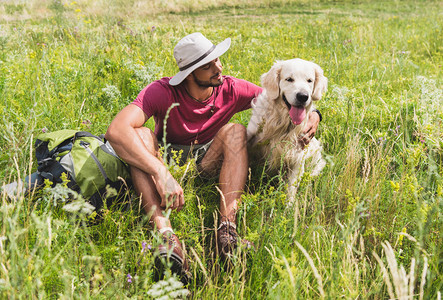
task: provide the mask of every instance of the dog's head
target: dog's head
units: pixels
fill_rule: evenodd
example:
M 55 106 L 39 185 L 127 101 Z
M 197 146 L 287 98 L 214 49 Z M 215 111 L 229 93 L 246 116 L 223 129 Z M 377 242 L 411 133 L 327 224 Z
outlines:
M 297 125 L 301 123 L 306 117 L 306 110 L 310 108 L 313 101 L 319 100 L 327 88 L 327 78 L 323 75 L 323 71 L 317 64 L 297 58 L 285 61 L 277 61 L 269 71 L 261 76 L 261 83 L 267 94 L 270 99 L 283 101 L 286 105 L 293 123 Z

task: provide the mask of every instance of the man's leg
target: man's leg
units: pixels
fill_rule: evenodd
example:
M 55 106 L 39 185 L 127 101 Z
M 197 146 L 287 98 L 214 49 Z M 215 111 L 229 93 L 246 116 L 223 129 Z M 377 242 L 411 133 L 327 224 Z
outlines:
M 146 214 L 150 216 L 151 224 L 156 226 L 159 230 L 165 227 L 171 227 L 170 221 L 163 216 L 161 206 L 160 208 L 161 199 L 156 189 L 152 176 L 135 167 L 130 166 L 132 180 L 137 194 L 141 196 L 142 206 Z M 158 156 L 158 149 L 159 149 L 156 137 L 150 129 L 143 127 L 135 129 L 147 148 L 153 155 Z
M 208 175 L 215 176 L 220 172 L 219 179 L 220 189 L 223 195 L 221 196 L 220 205 L 221 222 L 225 221 L 236 222 L 236 214 L 238 207 L 238 203 L 243 192 L 247 177 L 248 171 L 248 156 L 246 144 L 246 130 L 244 126 L 240 124 L 230 123 L 223 127 L 217 134 L 199 166 L 200 170 Z
M 189 272 L 183 249 L 179 240 L 172 230 L 170 221 L 162 214 L 161 203 L 161 198 L 158 193 L 152 176 L 135 167 L 131 167 L 131 176 L 136 192 L 141 198 L 143 208 L 145 212 L 150 218 L 151 225 L 157 227 L 163 237 L 163 244 L 159 246 L 159 254 L 166 259 L 170 259 L 172 263 L 171 271 L 181 276 L 185 283 L 189 278 Z M 143 141 L 148 150 L 153 154 L 158 157 L 158 145 L 157 138 L 151 130 L 145 127 L 137 128 L 137 133 Z M 161 274 L 163 271 L 163 263 L 159 258 L 155 263 Z
M 239 124 L 230 123 L 224 126 L 217 134 L 198 168 L 202 171 L 209 175 L 216 176 L 218 171 L 220 171 L 219 184 L 222 193 L 220 203 L 220 212 L 221 216 L 216 237 L 217 251 L 222 260 L 226 260 L 234 253 L 234 249 L 237 248 L 239 237 L 236 228 L 236 215 L 240 199 L 246 182 L 248 171 L 248 156 L 246 144 L 246 131 L 245 127 Z M 252 244 L 245 239 L 240 242 L 248 247 L 252 247 Z

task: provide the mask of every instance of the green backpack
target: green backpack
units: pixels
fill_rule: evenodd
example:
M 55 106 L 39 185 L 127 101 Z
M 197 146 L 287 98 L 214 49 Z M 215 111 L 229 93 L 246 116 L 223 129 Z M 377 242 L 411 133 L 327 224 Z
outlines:
M 93 205 L 97 209 L 101 208 L 106 197 L 107 186 L 117 189 L 117 198 L 123 194 L 121 189 L 125 189 L 131 185 L 129 169 L 126 163 L 123 162 L 105 142 L 103 138 L 92 134 L 88 132 L 72 130 L 61 130 L 56 132 L 45 133 L 38 136 L 35 145 L 36 156 L 38 164 L 38 175 L 41 179 L 40 182 L 49 179 L 54 185 L 62 182 L 62 173 L 66 173 L 68 180 L 69 178 L 68 187 L 78 192 Z

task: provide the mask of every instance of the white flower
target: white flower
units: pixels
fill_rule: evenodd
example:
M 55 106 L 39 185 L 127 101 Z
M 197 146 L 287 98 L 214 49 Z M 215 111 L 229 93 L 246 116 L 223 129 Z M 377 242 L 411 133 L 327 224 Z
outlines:
M 133 72 L 136 79 L 144 83 L 145 84 L 150 83 L 154 78 L 156 74 L 159 70 L 157 66 L 154 64 L 149 64 L 146 66 L 132 62 L 133 61 L 126 61 L 124 65 L 125 65 L 127 69 Z
M 415 89 L 420 91 L 419 105 L 417 105 L 417 110 L 421 116 L 420 120 L 422 125 L 431 124 L 435 124 L 437 118 L 440 113 L 442 113 L 443 101 L 443 90 L 438 87 L 436 80 L 430 79 L 423 76 L 417 76 L 413 84 L 414 88 Z
M 89 203 L 83 200 L 77 200 L 63 206 L 63 210 L 67 211 L 68 212 L 81 214 L 85 215 L 89 215 L 94 212 L 95 208 L 94 206 L 93 206 Z
M 110 100 L 114 100 L 118 99 L 121 95 L 121 93 L 117 87 L 113 85 L 106 85 L 106 87 L 104 88 L 102 88 L 102 90 L 107 98 Z
M 190 293 L 188 289 L 183 288 L 183 284 L 176 278 L 178 277 L 173 276 L 166 280 L 162 280 L 154 284 L 147 293 L 147 295 L 155 299 L 171 299 L 184 298 Z

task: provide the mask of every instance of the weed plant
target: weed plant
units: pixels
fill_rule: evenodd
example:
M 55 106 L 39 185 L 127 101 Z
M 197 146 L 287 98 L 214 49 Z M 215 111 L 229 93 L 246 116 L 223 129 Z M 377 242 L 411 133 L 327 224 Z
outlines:
M 194 279 L 185 287 L 168 273 L 162 282 L 153 282 L 153 251 L 157 243 L 137 198 L 132 195 L 125 210 L 109 207 L 103 209 L 100 222 L 92 223 L 87 214 L 88 205 L 79 197 L 68 205 L 69 192 L 62 185 L 9 199 L 3 193 L 0 199 L 0 298 L 150 298 L 237 299 L 338 299 L 440 299 L 442 288 L 443 101 L 442 92 L 442 3 L 438 1 L 297 1 L 275 0 L 183 1 L 113 1 L 15 0 L 0 2 L 0 182 L 5 185 L 36 170 L 33 143 L 38 133 L 68 128 L 103 134 L 117 112 L 132 101 L 143 87 L 151 81 L 178 72 L 171 52 L 176 42 L 186 34 L 199 31 L 216 43 L 232 37 L 231 49 L 221 57 L 225 74 L 245 79 L 258 84 L 260 75 L 269 69 L 274 61 L 299 57 L 321 65 L 330 82 L 328 92 L 317 104 L 324 117 L 316 135 L 322 142 L 328 164 L 320 176 L 314 178 L 305 173 L 294 203 L 288 206 L 283 172 L 269 175 L 262 166 L 251 165 L 250 175 L 238 214 L 240 234 L 255 243 L 257 250 L 248 254 L 241 248 L 230 271 L 223 269 L 214 253 L 214 234 L 219 197 L 216 180 L 202 180 L 191 163 L 181 168 L 170 168 L 184 186 L 186 205 L 182 212 L 172 214 L 172 226 L 185 244 Z M 251 112 L 247 111 L 235 116 L 232 121 L 247 124 Z M 153 128 L 152 119 L 146 126 Z

